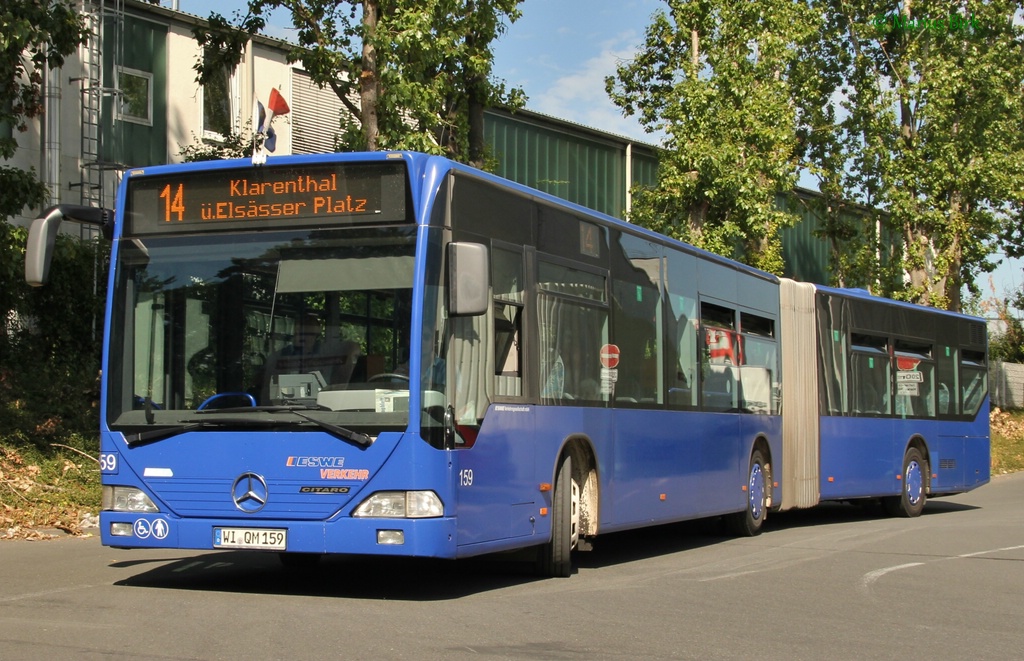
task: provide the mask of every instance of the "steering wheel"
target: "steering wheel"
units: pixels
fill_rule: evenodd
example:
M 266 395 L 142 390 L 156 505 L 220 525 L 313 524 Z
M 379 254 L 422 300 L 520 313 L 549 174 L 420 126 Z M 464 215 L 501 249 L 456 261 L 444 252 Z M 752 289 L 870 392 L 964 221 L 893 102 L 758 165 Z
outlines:
M 199 405 L 196 410 L 224 408 L 235 406 L 243 406 L 256 407 L 257 404 L 254 396 L 245 392 L 224 392 L 215 394 L 208 398 Z
M 382 381 L 403 381 L 408 383 L 410 379 L 408 375 L 393 373 L 380 373 L 369 377 L 366 383 Z

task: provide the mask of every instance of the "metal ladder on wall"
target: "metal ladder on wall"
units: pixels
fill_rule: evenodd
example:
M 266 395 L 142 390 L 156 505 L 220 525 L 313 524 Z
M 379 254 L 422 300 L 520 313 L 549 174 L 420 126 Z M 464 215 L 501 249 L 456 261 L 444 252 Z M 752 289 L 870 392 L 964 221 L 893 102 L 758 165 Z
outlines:
M 81 178 L 79 182 L 70 184 L 70 188 L 78 188 L 82 206 L 104 207 L 106 194 L 106 176 L 107 171 L 119 172 L 124 167 L 114 161 L 104 160 L 119 143 L 115 117 L 104 118 L 104 102 L 108 99 L 114 100 L 108 106 L 115 115 L 119 92 L 117 84 L 117 69 L 123 58 L 124 0 L 109 2 L 102 0 L 82 0 L 82 14 L 90 35 L 88 42 L 81 48 L 82 76 L 71 80 L 81 84 L 80 126 L 81 130 L 80 163 Z M 113 66 L 109 76 L 113 85 L 104 86 L 104 26 L 108 17 L 112 18 L 115 28 L 106 35 L 111 43 L 106 44 L 112 55 Z M 98 232 L 96 227 L 82 225 L 82 238 L 94 238 Z M 104 121 L 114 128 L 106 134 L 114 142 L 104 147 Z

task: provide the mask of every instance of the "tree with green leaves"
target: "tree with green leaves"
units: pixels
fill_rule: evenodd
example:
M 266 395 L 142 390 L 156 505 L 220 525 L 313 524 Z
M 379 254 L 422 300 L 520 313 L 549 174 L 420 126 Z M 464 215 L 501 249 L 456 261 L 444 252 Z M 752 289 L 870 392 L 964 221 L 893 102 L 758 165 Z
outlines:
M 802 92 L 794 100 L 800 104 L 809 162 L 817 167 L 825 190 L 842 199 L 884 209 L 879 240 L 883 250 L 889 236 L 900 278 L 897 282 L 880 277 L 881 292 L 923 304 L 960 310 L 962 286 L 973 287 L 976 275 L 993 267 L 989 258 L 1000 230 L 1021 226 L 1024 195 L 1024 57 L 1020 57 L 1024 33 L 1014 19 L 1021 3 L 1007 0 L 957 2 L 905 1 L 879 11 L 878 3 L 829 0 L 812 3 L 822 11 L 820 36 L 806 53 Z M 826 227 L 827 236 L 842 246 L 841 228 Z
M 642 196 L 634 219 L 726 255 L 744 243 L 748 262 L 773 270 L 780 264 L 767 239 L 784 219 L 770 204 L 768 192 L 787 189 L 798 165 L 817 176 L 823 197 L 821 235 L 830 245 L 836 284 L 873 287 L 876 292 L 959 311 L 962 288 L 992 266 L 990 256 L 1000 237 L 1011 256 L 1024 251 L 1024 66 L 1024 31 L 1018 19 L 1021 3 L 1011 0 L 907 1 L 886 5 L 845 0 L 748 3 L 727 0 L 669 1 L 667 11 L 656 14 L 639 55 L 607 83 L 613 99 L 628 113 L 639 112 L 647 128 L 663 128 L 668 137 L 658 186 Z M 848 212 L 852 205 L 880 211 L 859 222 Z
M 50 286 L 32 291 L 24 281 L 24 252 L 27 230 L 7 222 L 28 207 L 44 204 L 48 192 L 34 171 L 0 164 L 0 396 L 0 442 L 18 444 L 33 442 L 43 447 L 56 440 L 85 449 L 95 450 L 99 356 L 99 337 L 94 323 L 101 317 L 103 293 L 93 288 L 98 264 L 105 264 L 106 245 L 58 236 Z M 10 160 L 19 148 L 13 131 L 27 131 L 30 122 L 41 116 L 44 110 L 43 88 L 46 67 L 59 67 L 89 36 L 76 4 L 70 1 L 6 0 L 0 8 L 0 160 Z
M 639 193 L 630 220 L 702 247 L 778 274 L 783 270 L 779 229 L 794 222 L 797 217 L 776 207 L 776 194 L 790 191 L 796 183 L 798 171 L 796 123 L 789 78 L 801 44 L 808 39 L 814 24 L 804 3 L 780 0 L 752 3 L 741 0 L 686 1 L 667 0 L 667 10 L 655 12 L 637 57 L 620 65 L 615 76 L 605 80 L 611 99 L 628 115 L 637 114 L 647 131 L 663 130 L 667 136 L 659 162 L 658 185 Z
M 36 0 L 5 0 L 0 13 L 0 159 L 8 160 L 13 157 L 18 147 L 13 131 L 27 131 L 27 122 L 43 113 L 43 86 L 45 67 L 61 67 L 66 56 L 74 52 L 88 37 L 82 18 L 72 2 L 40 2 Z M 46 198 L 46 189 L 33 172 L 0 164 L 0 215 L 4 220 L 18 214 L 26 206 L 40 205 Z
M 42 86 L 46 67 L 57 67 L 88 38 L 83 23 L 72 2 L 41 3 L 35 0 L 8 0 L 0 11 L 0 160 L 11 160 L 19 147 L 13 131 L 27 131 L 29 121 L 41 115 L 44 107 Z M 24 236 L 7 222 L 28 206 L 39 206 L 46 200 L 47 191 L 33 169 L 27 170 L 0 164 L 0 315 L 5 329 L 9 316 L 18 306 L 25 289 L 21 272 Z M 4 355 L 9 333 L 1 332 L 0 337 L 0 359 Z
M 288 60 L 300 62 L 315 84 L 331 88 L 349 113 L 340 118 L 338 148 L 347 150 L 408 149 L 442 154 L 481 167 L 484 161 L 483 109 L 490 106 L 520 107 L 525 100 L 520 90 L 510 89 L 492 77 L 492 44 L 520 14 L 518 6 L 522 0 L 422 0 L 414 3 L 395 0 L 250 0 L 246 16 L 236 16 L 236 24 L 215 13 L 210 15 L 208 28 L 199 27 L 193 32 L 204 49 L 204 56 L 196 65 L 198 83 L 203 83 L 215 67 L 236 67 L 248 38 L 264 30 L 268 13 L 278 8 L 290 11 L 298 42 Z

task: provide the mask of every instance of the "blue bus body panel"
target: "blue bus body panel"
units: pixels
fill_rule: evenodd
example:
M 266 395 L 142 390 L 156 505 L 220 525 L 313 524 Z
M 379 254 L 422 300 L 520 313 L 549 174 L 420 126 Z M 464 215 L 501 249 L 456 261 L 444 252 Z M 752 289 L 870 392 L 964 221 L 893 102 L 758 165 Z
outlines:
M 462 553 L 474 553 L 474 546 L 512 539 L 537 536 L 537 544 L 550 535 L 550 521 L 541 515 L 541 508 L 550 507 L 549 495 L 540 491 L 540 484 L 554 479 L 549 475 L 538 479 L 537 470 L 542 456 L 552 456 L 558 449 L 558 441 L 535 433 L 535 406 L 496 404 L 491 406 L 473 447 L 456 451 L 458 490 L 458 543 Z
M 596 455 L 599 490 L 600 533 L 739 511 L 747 505 L 743 487 L 754 440 L 759 434 L 768 440 L 774 457 L 780 450 L 781 418 L 774 416 L 644 410 L 495 404 L 490 407 L 474 446 L 454 453 L 459 478 L 458 522 L 459 555 L 468 555 L 545 542 L 550 536 L 551 522 L 541 509 L 551 507 L 550 491 L 541 491 L 541 484 L 554 484 L 557 459 L 565 443 L 571 439 L 585 439 Z M 680 426 L 681 414 L 687 425 Z
M 156 547 L 213 548 L 213 527 L 287 528 L 289 552 L 379 553 L 454 557 L 453 495 L 451 491 L 450 452 L 434 449 L 415 436 L 383 432 L 371 447 L 362 449 L 318 431 L 296 432 L 201 432 L 186 433 L 152 444 L 127 449 L 119 434 L 104 433 L 103 453 L 116 452 L 117 474 L 104 474 L 104 483 L 141 487 L 160 509 L 159 515 L 101 512 L 102 542 L 107 545 L 126 547 Z M 437 519 L 360 519 L 349 516 L 352 510 L 374 491 L 425 489 L 434 490 L 446 505 L 445 516 Z M 235 480 L 248 472 L 262 477 L 267 487 L 266 506 L 249 514 L 238 508 L 232 497 Z M 406 530 L 406 545 L 384 547 L 376 543 L 376 529 Z M 111 522 L 130 522 L 146 534 L 127 537 L 110 535 Z
M 333 522 L 299 521 L 291 519 L 266 519 L 247 523 L 246 527 L 287 530 L 287 552 L 304 553 L 331 553 L 454 558 L 455 548 L 445 540 L 454 539 L 456 524 L 452 517 L 425 519 L 359 519 L 347 517 Z M 202 550 L 213 550 L 214 528 L 219 527 L 241 527 L 239 520 L 229 518 L 181 519 L 165 514 L 135 514 L 103 511 L 101 515 L 102 543 L 107 546 L 123 548 L 182 548 Z M 377 531 L 382 529 L 404 531 L 405 544 L 400 545 L 377 544 Z M 110 523 L 127 522 L 146 536 L 121 537 L 109 535 Z M 157 538 L 155 531 L 166 530 L 163 538 Z
M 974 422 L 922 419 L 835 417 L 822 416 L 821 420 L 820 485 L 822 501 L 897 495 L 901 490 L 901 474 L 904 455 L 912 440 L 918 438 L 923 440 L 931 476 L 930 485 L 932 495 L 958 493 L 978 487 L 990 481 L 990 441 L 987 424 L 978 424 L 989 419 L 989 406 L 987 397 Z
M 901 468 L 899 464 L 903 455 L 903 448 L 897 449 L 897 444 L 893 439 L 893 427 L 896 421 L 890 418 L 823 417 L 820 421 L 820 465 L 821 499 L 825 500 L 884 495 L 898 492 L 895 478 Z

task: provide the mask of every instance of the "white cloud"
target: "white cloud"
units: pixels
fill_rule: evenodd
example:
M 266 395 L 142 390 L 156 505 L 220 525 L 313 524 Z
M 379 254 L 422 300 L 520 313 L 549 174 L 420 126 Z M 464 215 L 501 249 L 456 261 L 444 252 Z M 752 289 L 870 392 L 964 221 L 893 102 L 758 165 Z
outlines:
M 530 94 L 529 109 L 594 128 L 648 142 L 657 140 L 645 132 L 635 117 L 624 117 L 621 110 L 611 102 L 605 90 L 605 78 L 614 75 L 616 68 L 621 62 L 633 58 L 633 49 L 621 47 L 622 38 L 604 44 L 597 55 L 581 62 L 577 71 L 553 77 L 542 89 Z

